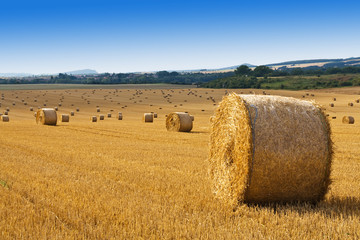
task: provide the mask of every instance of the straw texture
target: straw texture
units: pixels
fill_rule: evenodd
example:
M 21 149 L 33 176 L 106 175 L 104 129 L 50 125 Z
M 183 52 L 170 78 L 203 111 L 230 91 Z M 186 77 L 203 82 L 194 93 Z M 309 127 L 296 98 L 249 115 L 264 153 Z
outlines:
M 344 116 L 342 120 L 342 123 L 349 124 L 354 124 L 355 120 L 354 117 L 350 116 Z
M 243 202 L 256 203 L 305 201 L 315 202 L 322 199 L 328 190 L 332 155 L 332 142 L 330 136 L 330 127 L 323 111 L 320 107 L 310 102 L 291 98 L 265 95 L 238 95 L 234 93 L 224 97 L 211 121 L 210 151 L 209 162 L 209 174 L 213 181 L 214 191 L 218 198 L 233 206 Z
M 44 125 L 56 125 L 57 121 L 57 114 L 55 110 L 56 109 L 50 108 L 41 108 L 43 109 L 39 109 L 36 114 L 36 121 L 38 124 L 40 123 Z
M 181 112 L 175 112 L 169 114 L 166 119 L 166 127 L 168 131 L 186 132 L 190 132 L 192 129 L 193 125 L 191 116 L 187 113 Z

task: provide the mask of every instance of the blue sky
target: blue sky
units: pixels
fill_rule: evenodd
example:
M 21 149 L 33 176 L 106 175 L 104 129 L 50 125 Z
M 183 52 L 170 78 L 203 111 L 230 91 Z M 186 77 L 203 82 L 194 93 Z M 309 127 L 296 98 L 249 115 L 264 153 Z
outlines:
M 360 57 L 360 1 L 351 0 L 337 1 L 285 1 L 245 0 L 234 1 L 228 0 L 219 1 L 157 0 L 100 0 L 96 1 L 74 0 L 21 1 L 17 0 L 0 0 L 0 73 L 23 72 L 36 74 L 43 73 L 55 73 L 88 68 L 103 72 L 122 72 L 172 70 L 227 67 L 244 63 L 251 63 L 257 65 L 292 60 L 330 58 Z

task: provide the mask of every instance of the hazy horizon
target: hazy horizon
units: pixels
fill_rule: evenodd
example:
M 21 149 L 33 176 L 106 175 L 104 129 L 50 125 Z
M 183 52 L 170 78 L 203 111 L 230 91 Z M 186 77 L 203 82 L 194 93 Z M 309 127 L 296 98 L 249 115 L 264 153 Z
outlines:
M 166 70 L 210 69 L 228 67 L 245 63 L 259 65 L 293 60 L 360 57 L 358 24 L 360 19 L 360 2 L 350 1 L 339 3 L 335 1 L 302 1 L 298 3 L 285 1 L 182 1 L 147 0 L 93 1 L 15 1 L 0 3 L 0 73 L 14 73 L 49 74 L 85 69 L 92 69 L 98 72 L 140 72 Z

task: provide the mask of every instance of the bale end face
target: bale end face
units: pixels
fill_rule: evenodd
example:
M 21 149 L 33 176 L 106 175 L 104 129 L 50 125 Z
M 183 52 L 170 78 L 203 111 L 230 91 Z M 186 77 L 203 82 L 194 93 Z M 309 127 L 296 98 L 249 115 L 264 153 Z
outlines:
M 152 123 L 153 121 L 153 114 L 151 113 L 144 113 L 143 117 L 143 121 L 146 123 Z
M 61 122 L 69 122 L 70 116 L 67 114 L 62 114 L 61 117 Z

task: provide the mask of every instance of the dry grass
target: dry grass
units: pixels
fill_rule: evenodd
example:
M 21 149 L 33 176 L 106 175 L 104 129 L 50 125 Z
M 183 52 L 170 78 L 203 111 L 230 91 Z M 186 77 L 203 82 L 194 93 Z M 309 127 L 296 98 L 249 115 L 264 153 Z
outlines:
M 333 181 L 331 188 L 324 201 L 315 206 L 306 204 L 258 206 L 241 206 L 234 212 L 223 205 L 214 198 L 207 170 L 210 117 L 214 111 L 213 102 L 199 97 L 207 92 L 219 102 L 225 90 L 191 89 L 195 94 L 187 95 L 189 89 L 181 90 L 148 90 L 135 96 L 136 90 L 95 90 L 46 90 L 0 91 L 6 96 L 2 102 L 1 111 L 11 106 L 10 123 L 0 123 L 0 132 L 4 137 L 0 138 L 0 239 L 7 239 L 194 239 L 259 239 L 351 239 L 360 238 L 360 131 L 358 123 L 348 125 L 341 122 L 345 114 L 360 118 L 360 105 L 356 103 L 351 109 L 346 104 L 359 96 L 335 92 L 316 92 L 315 97 L 305 96 L 327 106 L 336 95 L 336 105 L 327 111 L 330 117 L 339 116 L 331 122 L 335 149 L 331 177 Z M 65 97 L 57 114 L 68 113 L 78 106 L 82 110 L 67 123 L 56 126 L 37 125 L 28 107 L 21 104 L 11 105 L 24 99 L 33 107 L 41 106 L 47 99 L 48 106 L 56 106 L 62 93 Z M 173 104 L 179 105 L 175 111 L 188 111 L 197 118 L 191 133 L 168 132 L 165 127 L 165 114 L 174 111 Z M 104 113 L 112 109 L 123 112 L 124 120 L 120 121 L 113 117 L 93 124 L 88 118 L 96 113 L 97 104 Z M 140 120 L 144 112 L 158 112 L 158 118 L 151 124 L 142 124 Z M 270 91 L 266 93 L 301 98 L 306 92 Z M 171 104 L 164 98 L 165 94 L 171 94 Z M 130 97 L 136 97 L 137 103 L 133 103 Z

